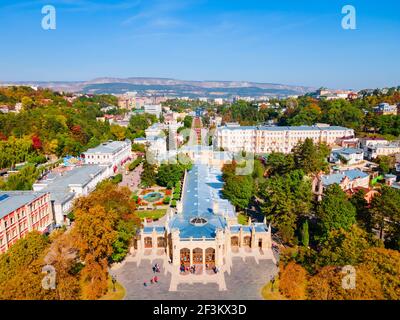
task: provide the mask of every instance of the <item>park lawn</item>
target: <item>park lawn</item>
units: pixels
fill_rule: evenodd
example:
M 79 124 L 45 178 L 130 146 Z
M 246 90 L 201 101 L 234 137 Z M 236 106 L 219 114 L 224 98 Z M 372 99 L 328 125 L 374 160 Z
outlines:
M 137 214 L 139 218 L 143 219 L 148 218 L 153 219 L 153 220 L 162 218 L 162 217 L 166 215 L 167 209 L 157 209 L 155 210 L 137 210 L 136 213 Z
M 248 218 L 245 214 L 241 213 L 239 213 L 238 216 L 238 223 L 242 225 L 247 225 L 248 223 Z
M 116 289 L 116 292 L 113 291 L 113 286 L 112 282 L 111 277 L 109 277 L 108 282 L 108 292 L 102 297 L 98 300 L 121 300 L 125 297 L 126 293 L 126 291 L 124 287 L 118 282 L 117 281 L 115 285 Z
M 276 279 L 274 285 L 274 290 L 273 292 L 271 291 L 272 287 L 271 282 L 268 282 L 261 290 L 261 294 L 264 300 L 289 300 L 279 292 L 279 279 Z

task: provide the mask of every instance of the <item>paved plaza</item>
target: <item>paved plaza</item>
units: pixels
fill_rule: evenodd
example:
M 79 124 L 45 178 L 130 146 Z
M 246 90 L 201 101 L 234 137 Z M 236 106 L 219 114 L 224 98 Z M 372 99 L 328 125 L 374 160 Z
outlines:
M 277 266 L 270 260 L 259 260 L 258 265 L 253 257 L 243 258 L 234 257 L 232 271 L 230 275 L 225 271 L 226 291 L 218 291 L 218 284 L 179 284 L 176 292 L 169 291 L 171 276 L 169 272 L 165 274 L 165 270 L 163 264 L 163 259 L 155 260 L 151 263 L 158 263 L 161 267 L 161 272 L 153 275 L 152 266 L 149 260 L 142 260 L 139 266 L 134 262 L 127 262 L 120 268 L 112 271 L 112 274 L 116 275 L 117 279 L 126 289 L 127 294 L 124 299 L 131 300 L 171 300 L 175 299 L 180 300 L 232 300 L 236 299 L 247 300 L 255 300 L 262 299 L 261 294 L 261 288 L 269 281 L 271 277 L 277 273 Z M 150 279 L 156 274 L 160 281 L 155 284 L 150 284 Z M 146 288 L 143 284 L 146 281 L 148 285 Z

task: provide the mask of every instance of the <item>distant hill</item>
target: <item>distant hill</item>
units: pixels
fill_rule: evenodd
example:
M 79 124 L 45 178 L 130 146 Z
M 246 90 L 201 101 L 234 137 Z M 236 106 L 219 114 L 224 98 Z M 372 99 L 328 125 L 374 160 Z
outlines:
M 140 95 L 146 94 L 172 96 L 187 96 L 192 98 L 201 97 L 215 98 L 219 97 L 226 98 L 234 96 L 248 96 L 252 97 L 259 96 L 277 96 L 302 95 L 316 90 L 316 88 L 301 86 L 296 86 L 268 83 L 262 83 L 239 81 L 190 81 L 162 78 L 147 78 L 135 77 L 133 78 L 100 78 L 89 81 L 81 82 L 51 82 L 27 81 L 4 83 L 2 84 L 19 85 L 29 85 L 49 88 L 59 91 L 72 92 L 93 93 L 100 94 L 104 93 L 111 94 L 120 94 L 129 91 L 135 91 Z

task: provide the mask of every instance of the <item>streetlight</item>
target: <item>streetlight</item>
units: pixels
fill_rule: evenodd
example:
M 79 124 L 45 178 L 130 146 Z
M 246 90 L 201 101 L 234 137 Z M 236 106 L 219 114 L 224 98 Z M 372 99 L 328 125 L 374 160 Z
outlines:
M 113 291 L 114 292 L 116 292 L 116 286 L 115 285 L 117 280 L 116 279 L 114 275 L 112 275 L 111 279 L 112 277 Z

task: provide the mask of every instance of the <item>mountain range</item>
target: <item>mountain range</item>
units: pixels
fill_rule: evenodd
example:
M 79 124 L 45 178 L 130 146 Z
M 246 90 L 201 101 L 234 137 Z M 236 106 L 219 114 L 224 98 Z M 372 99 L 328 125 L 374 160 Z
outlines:
M 66 82 L 56 81 L 52 82 L 34 81 L 2 82 L 1 85 L 25 85 L 49 88 L 58 91 L 81 93 L 104 94 L 121 94 L 127 92 L 135 92 L 139 95 L 176 96 L 179 97 L 186 96 L 192 98 L 204 97 L 211 98 L 229 98 L 235 96 L 247 96 L 251 97 L 268 96 L 279 96 L 302 95 L 316 90 L 316 88 L 303 86 L 298 86 L 270 83 L 263 83 L 243 81 L 191 81 L 163 78 L 138 77 L 122 78 L 113 78 L 105 77 L 96 79 L 89 81 L 70 81 Z

